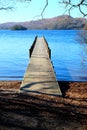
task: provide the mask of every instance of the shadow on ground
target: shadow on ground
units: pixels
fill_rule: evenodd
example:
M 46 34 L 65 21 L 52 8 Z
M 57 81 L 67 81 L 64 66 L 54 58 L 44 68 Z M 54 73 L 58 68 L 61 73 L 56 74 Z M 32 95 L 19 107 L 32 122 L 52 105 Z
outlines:
M 70 88 L 68 80 L 67 82 L 65 81 L 60 81 L 58 82 L 63 96 L 64 98 L 66 95 L 66 91 Z
M 44 94 L 35 95 L 35 94 L 16 93 L 6 93 L 5 90 L 1 90 L 3 91 L 0 91 L 0 130 L 16 130 L 14 129 L 21 130 L 86 130 L 87 128 L 87 104 L 84 105 L 80 104 L 71 103 L 72 100 L 67 98 L 56 97 L 52 96 L 48 96 Z

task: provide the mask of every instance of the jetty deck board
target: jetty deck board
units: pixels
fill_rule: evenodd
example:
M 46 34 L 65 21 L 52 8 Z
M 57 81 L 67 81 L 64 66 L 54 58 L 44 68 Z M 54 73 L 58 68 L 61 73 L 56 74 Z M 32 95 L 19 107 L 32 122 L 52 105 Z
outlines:
M 44 93 L 46 94 L 59 95 L 61 96 L 62 94 L 60 90 L 60 88 L 55 76 L 55 75 L 52 64 L 50 60 L 49 55 L 47 49 L 46 43 L 43 37 L 39 38 L 37 38 L 32 54 L 30 60 L 30 62 L 25 73 L 24 78 L 22 82 L 20 90 L 26 92 Z

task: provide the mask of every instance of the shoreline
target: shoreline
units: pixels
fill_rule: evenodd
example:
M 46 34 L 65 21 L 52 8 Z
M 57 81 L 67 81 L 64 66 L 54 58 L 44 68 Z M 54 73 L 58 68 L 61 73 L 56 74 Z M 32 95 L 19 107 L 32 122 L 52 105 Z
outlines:
M 80 92 L 80 89 L 77 88 L 84 87 L 84 90 L 86 88 L 87 84 L 87 82 L 72 81 L 58 81 L 58 83 L 60 87 L 61 91 L 63 95 L 63 96 L 67 96 L 67 92 L 72 91 L 72 89 L 74 93 L 75 89 L 78 89 L 78 92 Z M 18 91 L 20 88 L 20 87 L 22 80 L 0 80 L 0 90 L 1 90 L 5 89 L 3 90 L 7 89 L 10 90 L 14 90 Z M 73 88 L 74 87 L 76 88 Z M 77 90 L 76 91 L 77 93 Z
M 86 99 L 87 97 L 87 82 L 81 82 L 67 81 L 58 81 L 58 83 L 60 87 L 60 89 L 62 93 L 63 98 L 68 98 L 66 97 L 71 98 L 79 98 L 77 97 L 82 98 Z M 4 81 L 0 81 L 0 92 L 3 92 L 1 91 L 6 92 L 12 92 L 10 91 L 15 92 L 19 92 L 20 88 L 20 87 L 22 80 L 14 80 L 16 81 L 12 80 L 8 80 L 10 81 L 2 80 Z

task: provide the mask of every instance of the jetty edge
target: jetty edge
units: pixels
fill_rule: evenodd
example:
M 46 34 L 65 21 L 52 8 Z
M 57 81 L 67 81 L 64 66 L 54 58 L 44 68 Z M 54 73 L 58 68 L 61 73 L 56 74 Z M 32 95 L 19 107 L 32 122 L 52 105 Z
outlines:
M 56 96 L 62 96 L 62 94 L 57 80 L 56 77 L 53 67 L 52 63 L 50 57 L 51 59 L 51 51 L 46 40 L 44 36 L 42 37 L 40 37 L 36 36 L 32 45 L 29 51 L 30 59 L 30 63 L 29 63 L 26 71 L 23 78 L 20 88 L 20 92 L 32 93 L 37 94 L 46 94 Z

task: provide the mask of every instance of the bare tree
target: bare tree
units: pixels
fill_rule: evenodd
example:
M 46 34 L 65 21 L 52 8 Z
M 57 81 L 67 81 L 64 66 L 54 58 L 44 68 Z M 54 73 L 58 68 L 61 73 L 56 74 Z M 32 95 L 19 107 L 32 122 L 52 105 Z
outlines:
M 5 0 L 0 0 L 0 10 L 11 10 L 13 8 L 12 5 L 12 1 L 7 0 L 9 1 Z
M 46 0 L 46 3 L 41 13 L 42 19 L 43 17 L 43 15 L 45 10 L 48 5 L 48 0 Z
M 0 10 L 12 10 L 13 9 L 15 4 L 17 3 L 15 2 L 23 2 L 21 3 L 26 2 L 31 2 L 33 0 L 0 0 Z
M 77 41 L 79 42 L 81 49 L 81 55 L 82 59 L 81 62 L 83 66 L 87 61 L 87 30 L 82 30 L 78 32 L 77 35 Z
M 70 15 L 72 10 L 76 8 L 80 11 L 81 14 L 83 14 L 83 16 L 87 16 L 87 12 L 86 13 L 85 10 L 87 11 L 86 8 L 87 8 L 87 0 L 77 0 L 79 1 L 75 0 L 62 0 L 62 2 L 59 2 L 65 4 L 65 7 L 69 14 Z
M 87 32 L 86 31 L 82 31 L 80 32 L 79 32 L 78 36 L 81 49 L 81 55 L 82 59 L 81 62 L 83 66 L 86 62 L 87 64 Z
M 77 40 L 82 44 L 85 43 L 83 44 L 87 44 L 87 31 L 81 30 L 82 31 L 78 32 L 78 36 Z
M 13 6 L 18 2 L 22 2 L 20 3 L 27 2 L 29 5 L 29 2 L 32 2 L 34 0 L 0 0 L 0 10 L 11 10 L 15 7 Z M 46 2 L 45 5 L 44 5 L 40 15 L 43 19 L 43 15 L 45 10 L 48 5 L 48 0 L 43 0 Z
M 82 15 L 83 13 L 83 16 L 87 16 L 87 12 L 85 12 L 85 11 L 87 7 L 87 0 L 59 0 L 61 1 L 57 3 L 61 3 L 65 5 L 65 10 L 68 11 L 69 15 L 70 15 L 72 10 L 76 8 L 78 8 L 78 10 L 79 10 Z M 19 2 L 23 2 L 21 3 L 26 2 L 31 2 L 34 0 L 0 0 L 0 10 L 8 10 L 13 8 L 14 4 L 12 3 L 16 2 L 14 3 Z M 43 7 L 41 14 L 41 15 L 43 19 L 44 12 L 48 5 L 49 0 L 43 0 L 45 1 L 45 5 Z

